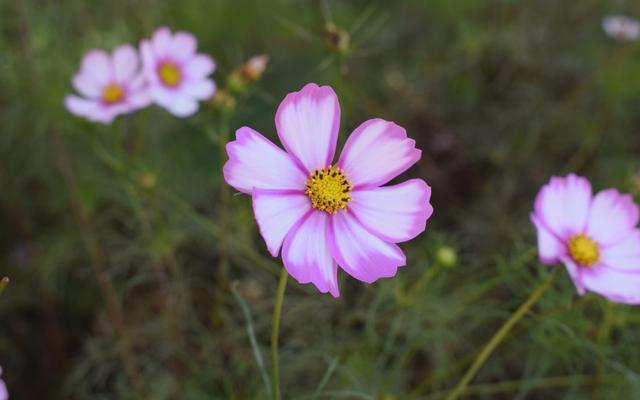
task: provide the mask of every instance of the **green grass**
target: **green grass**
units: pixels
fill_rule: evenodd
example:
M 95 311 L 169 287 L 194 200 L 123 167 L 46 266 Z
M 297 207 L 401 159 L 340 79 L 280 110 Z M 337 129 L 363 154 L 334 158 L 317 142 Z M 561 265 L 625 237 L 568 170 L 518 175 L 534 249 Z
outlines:
M 341 298 L 335 299 L 290 279 L 283 304 L 279 354 L 283 399 L 443 399 L 455 386 L 486 342 L 551 271 L 535 258 L 535 232 L 528 218 L 536 191 L 549 177 L 573 171 L 588 176 L 598 190 L 609 186 L 640 195 L 640 46 L 610 41 L 600 30 L 601 17 L 616 11 L 640 16 L 640 8 L 633 2 L 524 0 L 340 1 L 280 0 L 86 1 L 12 0 L 0 2 L 0 275 L 12 278 L 0 299 L 0 363 L 13 399 L 266 399 L 271 315 L 281 262 L 269 256 L 257 232 L 248 196 L 236 196 L 222 179 L 223 145 L 239 126 L 249 125 L 275 140 L 274 113 L 281 98 L 310 81 L 334 86 L 342 104 L 341 142 L 363 120 L 378 116 L 402 124 L 423 150 L 423 159 L 402 177 L 422 177 L 432 186 L 435 212 L 425 233 L 403 246 L 409 262 L 395 277 L 369 286 L 340 274 Z M 593 294 L 579 298 L 563 269 L 549 290 L 505 338 L 471 382 L 466 394 L 476 399 L 623 399 L 640 397 L 640 317 L 634 307 L 611 304 Z M 179 119 L 154 106 L 103 127 L 69 115 L 62 103 L 84 52 L 91 48 L 111 48 L 123 42 L 137 44 L 161 24 L 195 33 L 201 50 L 217 59 L 215 79 L 222 88 L 232 70 L 254 54 L 267 53 L 271 59 L 265 75 L 225 111 L 207 102 L 193 118 Z M 456 265 L 446 267 L 436 255 L 443 245 L 456 249 Z M 112 300 L 95 278 L 96 267 L 112 284 Z M 339 43 L 325 29 L 332 24 L 341 35 Z M 114 309 L 122 308 L 122 325 L 114 324 Z M 254 357 L 260 352 L 266 369 L 261 371 Z

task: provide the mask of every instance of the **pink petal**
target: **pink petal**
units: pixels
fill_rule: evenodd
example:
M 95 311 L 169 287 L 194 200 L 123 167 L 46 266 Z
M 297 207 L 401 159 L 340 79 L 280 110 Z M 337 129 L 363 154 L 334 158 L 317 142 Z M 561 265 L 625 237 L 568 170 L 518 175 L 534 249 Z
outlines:
M 626 238 L 618 242 L 614 245 L 601 249 L 601 263 L 613 269 L 623 272 L 635 272 L 640 273 L 640 229 L 634 229 Z
M 536 217 L 542 224 L 561 240 L 566 241 L 575 233 L 583 233 L 585 228 L 592 196 L 591 185 L 587 179 L 571 174 L 566 177 L 553 177 L 548 184 L 544 185 L 537 195 L 534 208 Z
M 582 282 L 585 288 L 593 292 L 597 293 L 610 300 L 618 303 L 635 304 L 640 304 L 640 273 L 625 272 L 607 267 L 603 265 L 595 265 L 597 266 L 581 268 L 580 274 Z
M 131 93 L 127 98 L 127 103 L 131 105 L 133 109 L 141 109 L 148 106 L 151 102 L 151 98 L 147 90 L 141 90 L 136 92 Z
M 164 57 L 169 53 L 172 42 L 172 38 L 171 31 L 166 27 L 159 27 L 154 33 L 152 37 L 151 42 L 153 52 L 156 57 Z
M 348 208 L 367 230 L 386 241 L 396 243 L 410 240 L 425 230 L 427 219 L 431 216 L 433 209 L 430 203 L 431 189 L 423 180 L 413 179 L 397 185 L 366 190 L 352 191 L 353 202 L 349 203 Z
M 163 86 L 153 86 L 150 91 L 150 93 L 155 102 L 163 107 L 172 114 L 178 117 L 187 117 L 195 113 L 198 109 L 198 102 L 188 95 L 177 92 L 176 90 L 164 88 Z
M 639 209 L 630 195 L 623 195 L 614 189 L 608 189 L 600 192 L 593 198 L 587 224 L 587 234 L 603 246 L 614 244 L 625 238 L 638 223 L 639 215 Z
M 405 265 L 406 261 L 404 254 L 398 246 L 384 241 L 368 231 L 347 211 L 332 215 L 329 226 L 329 247 L 332 255 L 342 269 L 358 280 L 371 283 L 380 278 L 394 276 L 398 268 Z
M 104 84 L 94 79 L 93 76 L 87 73 L 79 73 L 73 77 L 72 82 L 75 89 L 81 94 L 87 97 L 97 99 L 102 96 L 102 91 Z
M 65 106 L 72 114 L 83 117 L 91 121 L 107 124 L 110 124 L 119 112 L 113 107 L 106 107 L 97 101 L 84 99 L 71 95 L 65 98 Z
M 255 188 L 252 193 L 253 207 L 254 213 L 259 226 L 260 232 L 267 245 L 270 253 L 276 258 L 280 248 L 286 235 L 297 222 L 311 209 L 309 199 L 304 193 L 286 192 L 281 191 Z
M 229 158 L 223 169 L 225 180 L 238 191 L 251 194 L 253 188 L 291 190 L 304 192 L 304 183 L 307 177 L 296 164 L 290 156 L 259 133 L 248 127 L 242 127 L 236 131 L 236 140 L 227 144 L 226 148 Z
M 562 257 L 561 260 L 565 266 L 574 284 L 579 295 L 581 296 L 585 294 L 585 288 L 581 279 L 581 272 L 583 268 L 576 265 L 570 257 Z
M 288 272 L 301 284 L 313 283 L 320 292 L 324 293 L 329 292 L 335 297 L 339 297 L 339 290 L 337 280 L 337 266 L 331 256 L 327 242 L 327 236 L 328 214 L 321 211 L 309 211 L 307 215 L 292 228 L 285 238 L 282 253 L 283 262 Z
M 184 118 L 192 115 L 196 113 L 199 106 L 197 101 L 187 96 L 176 96 L 170 104 L 166 105 L 166 109 L 172 114 L 177 117 Z
M 65 97 L 65 105 L 68 111 L 75 115 L 85 117 L 98 109 L 99 105 L 98 101 L 88 100 L 72 95 L 70 95 Z
M 567 255 L 567 251 L 566 244 L 555 236 L 548 228 L 546 228 L 535 214 L 531 214 L 531 220 L 537 228 L 538 249 L 539 259 L 542 263 L 549 265 L 557 264 L 563 257 Z
M 80 74 L 90 77 L 96 84 L 103 85 L 110 83 L 113 78 L 111 67 L 111 60 L 107 52 L 103 50 L 94 49 L 87 52 L 83 57 Z
M 186 32 L 176 32 L 173 38 L 171 46 L 171 54 L 174 59 L 181 61 L 186 60 L 195 54 L 197 45 L 197 41 L 194 35 Z
M 203 54 L 199 54 L 194 57 L 188 61 L 184 67 L 184 72 L 188 80 L 199 80 L 206 77 L 210 74 L 215 70 L 215 63 L 211 57 Z
M 157 64 L 155 55 L 153 53 L 152 47 L 150 42 L 145 40 L 141 42 L 140 46 L 141 60 L 142 58 L 144 76 L 149 83 L 153 85 L 159 85 L 159 79 L 157 73 Z
M 6 385 L 2 379 L 0 379 L 0 400 L 8 400 L 9 398 L 8 390 L 7 389 Z
M 137 70 L 139 61 L 137 52 L 135 50 L 131 45 L 123 45 L 115 48 L 113 55 L 113 64 L 115 80 L 121 83 L 124 83 L 132 79 Z
M 310 172 L 314 170 L 331 164 L 334 157 L 340 121 L 340 106 L 336 95 L 332 88 L 328 86 L 319 87 L 313 83 L 309 83 L 297 92 L 289 93 L 281 103 L 278 108 L 275 119 L 278 136 L 287 151 L 298 159 L 303 166 Z
M 215 91 L 216 87 L 214 81 L 207 79 L 195 81 L 185 83 L 182 89 L 184 92 L 198 100 L 204 100 L 208 99 L 212 97 Z
M 415 148 L 415 141 L 408 138 L 405 129 L 391 122 L 380 119 L 371 119 L 361 124 L 350 136 L 346 142 L 338 164 L 343 169 L 356 188 L 368 188 L 380 186 L 388 182 L 406 170 L 420 159 L 421 151 Z

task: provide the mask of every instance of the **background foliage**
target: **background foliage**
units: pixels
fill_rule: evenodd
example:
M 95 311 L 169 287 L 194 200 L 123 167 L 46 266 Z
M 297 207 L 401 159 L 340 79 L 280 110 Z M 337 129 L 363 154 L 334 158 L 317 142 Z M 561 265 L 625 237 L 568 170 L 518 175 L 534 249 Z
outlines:
M 481 346 L 550 271 L 536 261 L 534 232 L 528 218 L 536 190 L 551 176 L 573 171 L 589 176 L 597 189 L 610 186 L 640 194 L 640 49 L 636 43 L 621 44 L 603 36 L 600 18 L 615 11 L 640 16 L 638 4 L 630 1 L 500 0 L 316 1 L 304 0 L 166 1 L 3 0 L 0 4 L 0 272 L 12 281 L 0 299 L 0 362 L 13 399 L 130 399 L 140 395 L 154 399 L 268 399 L 246 330 L 254 330 L 259 347 L 266 356 L 273 297 L 281 261 L 271 258 L 258 235 L 247 196 L 235 196 L 222 180 L 223 145 L 237 127 L 248 124 L 274 139 L 273 113 L 283 96 L 310 81 L 334 86 L 343 108 L 341 140 L 363 120 L 377 116 L 398 122 L 417 140 L 424 157 L 406 176 L 425 178 L 433 188 L 434 215 L 425 234 L 405 246 L 409 263 L 395 278 L 368 285 L 340 276 L 342 296 L 337 300 L 290 280 L 284 304 L 281 341 L 281 371 L 285 398 L 440 399 L 457 382 Z M 618 398 L 640 398 L 640 316 L 634 307 L 613 305 L 591 294 L 579 298 L 563 270 L 554 285 L 488 361 L 465 394 L 477 398 Z M 62 102 L 85 50 L 139 42 L 161 24 L 195 33 L 201 51 L 214 55 L 219 67 L 213 77 L 222 88 L 232 70 L 256 53 L 269 54 L 271 61 L 263 78 L 242 95 L 204 104 L 197 116 L 181 120 L 154 106 L 106 127 L 89 123 L 67 114 Z M 443 245 L 455 249 L 458 261 L 451 265 L 443 255 Z M 104 296 L 111 282 L 114 297 Z

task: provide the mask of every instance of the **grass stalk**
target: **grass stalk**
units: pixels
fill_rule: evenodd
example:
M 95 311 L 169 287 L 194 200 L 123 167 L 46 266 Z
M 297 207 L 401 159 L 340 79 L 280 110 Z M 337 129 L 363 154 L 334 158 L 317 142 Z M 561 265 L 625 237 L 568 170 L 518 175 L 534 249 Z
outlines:
M 271 342 L 272 384 L 272 392 L 274 400 L 281 400 L 278 354 L 278 343 L 280 324 L 282 306 L 288 277 L 288 273 L 285 268 L 282 267 L 275 299 L 273 315 L 272 321 Z
M 475 359 L 470 367 L 454 389 L 450 392 L 446 399 L 449 400 L 455 400 L 463 393 L 468 385 L 475 376 L 479 370 L 497 347 L 505 338 L 518 321 L 526 314 L 542 295 L 550 286 L 558 272 L 556 267 L 546 280 L 544 280 L 520 307 L 516 310 L 487 343 Z

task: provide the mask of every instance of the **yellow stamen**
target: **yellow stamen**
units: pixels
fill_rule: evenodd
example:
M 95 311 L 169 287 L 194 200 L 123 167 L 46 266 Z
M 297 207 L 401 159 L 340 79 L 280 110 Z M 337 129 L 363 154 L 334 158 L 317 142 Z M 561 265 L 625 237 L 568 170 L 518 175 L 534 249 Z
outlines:
M 103 88 L 102 93 L 102 100 L 106 103 L 111 104 L 116 103 L 122 100 L 124 96 L 124 91 L 120 85 L 116 84 L 109 84 Z
M 174 64 L 170 62 L 164 62 L 159 69 L 159 74 L 162 82 L 166 85 L 171 86 L 175 86 L 179 84 L 182 78 L 181 72 L 179 68 Z
M 568 243 L 569 254 L 574 261 L 580 265 L 589 267 L 592 266 L 598 262 L 600 258 L 600 253 L 598 244 L 589 237 L 583 234 L 576 234 L 571 237 Z
M 336 214 L 339 208 L 346 212 L 347 205 L 352 199 L 349 193 L 352 189 L 352 183 L 348 181 L 345 172 L 339 168 L 329 165 L 328 168 L 323 167 L 310 174 L 310 178 L 305 183 L 306 189 L 305 193 L 309 196 L 313 208 L 319 209 L 331 214 Z

